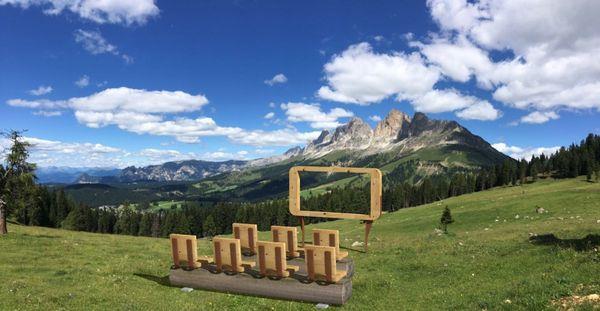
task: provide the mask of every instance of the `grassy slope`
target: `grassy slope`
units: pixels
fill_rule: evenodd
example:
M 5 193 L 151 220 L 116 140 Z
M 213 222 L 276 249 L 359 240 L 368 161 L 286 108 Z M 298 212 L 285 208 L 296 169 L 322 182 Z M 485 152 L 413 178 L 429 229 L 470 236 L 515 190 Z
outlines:
M 356 264 L 353 296 L 345 308 L 352 309 L 388 309 L 393 306 L 403 309 L 546 309 L 551 300 L 564 295 L 600 293 L 600 253 L 592 249 L 583 251 L 554 245 L 535 245 L 527 241 L 530 233 L 552 233 L 562 239 L 580 239 L 589 234 L 600 235 L 600 185 L 576 179 L 561 181 L 544 181 L 523 187 L 510 187 L 453 198 L 448 200 L 384 215 L 373 226 L 371 253 L 349 252 Z M 201 291 L 186 293 L 166 285 L 166 277 L 170 264 L 168 240 L 162 239 L 93 234 L 11 225 L 11 235 L 0 238 L 0 309 L 59 309 L 220 309 L 313 309 L 315 305 Z M 341 229 L 343 246 L 348 246 L 362 237 L 363 229 L 356 221 L 336 221 L 317 226 Z M 439 236 L 433 233 L 444 205 L 451 207 L 456 222 L 450 226 L 451 235 Z M 535 205 L 548 209 L 549 213 L 535 214 Z M 201 253 L 208 253 L 208 241 L 201 241 Z M 511 304 L 503 303 L 510 298 Z

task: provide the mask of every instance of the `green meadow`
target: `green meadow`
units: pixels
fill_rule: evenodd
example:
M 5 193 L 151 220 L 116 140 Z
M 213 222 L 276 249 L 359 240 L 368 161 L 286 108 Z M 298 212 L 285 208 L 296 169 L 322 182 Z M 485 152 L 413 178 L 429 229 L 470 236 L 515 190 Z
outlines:
M 483 310 L 549 310 L 572 307 L 583 310 L 599 310 L 600 301 L 584 301 L 570 305 L 571 297 L 600 294 L 600 184 L 587 182 L 581 179 L 545 180 L 523 186 L 501 188 L 452 198 L 439 202 L 385 214 L 373 226 L 369 253 L 361 252 L 362 248 L 350 246 L 356 241 L 362 241 L 364 227 L 356 221 L 338 221 L 319 224 L 315 227 L 340 229 L 342 246 L 350 249 L 350 257 L 354 259 L 356 271 L 353 280 L 353 295 L 343 309 L 358 310 Z M 167 239 L 95 234 L 9 224 L 9 235 L 0 238 L 0 310 L 22 309 L 147 310 L 230 310 L 280 310 L 315 309 L 314 304 L 278 300 L 197 290 L 187 293 L 169 285 L 167 275 L 171 264 L 170 245 Z M 450 208 L 455 222 L 449 226 L 449 234 L 441 234 L 436 231 L 441 213 L 446 204 Z M 209 240 L 200 240 L 200 254 L 209 254 Z M 536 207 L 544 208 L 544 212 L 536 213 Z M 265 240 L 268 233 L 261 233 Z

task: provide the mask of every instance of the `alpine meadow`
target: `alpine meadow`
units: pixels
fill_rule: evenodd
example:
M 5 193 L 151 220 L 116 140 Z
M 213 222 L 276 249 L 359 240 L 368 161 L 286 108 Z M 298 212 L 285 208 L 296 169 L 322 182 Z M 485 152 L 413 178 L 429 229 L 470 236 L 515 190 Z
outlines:
M 305 2 L 114 0 L 0 0 L 0 310 L 312 310 L 316 309 L 381 310 L 600 310 L 600 122 L 600 1 L 591 0 L 427 0 L 422 2 L 310 1 Z

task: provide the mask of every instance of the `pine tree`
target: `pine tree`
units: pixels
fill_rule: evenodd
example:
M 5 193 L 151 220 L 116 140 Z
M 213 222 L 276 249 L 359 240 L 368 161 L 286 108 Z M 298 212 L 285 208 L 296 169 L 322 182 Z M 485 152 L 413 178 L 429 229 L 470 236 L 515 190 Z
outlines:
M 203 236 L 210 237 L 215 236 L 217 233 L 217 229 L 212 215 L 209 215 L 206 219 L 203 224 Z
M 446 206 L 443 211 L 440 221 L 440 223 L 445 234 L 446 233 L 448 232 L 447 229 L 448 224 L 450 224 L 454 222 L 453 218 L 452 217 L 450 209 Z
M 27 205 L 26 200 L 32 200 L 32 191 L 35 187 L 35 177 L 34 173 L 36 165 L 28 162 L 30 143 L 22 140 L 22 132 L 14 131 L 4 134 L 11 143 L 11 146 L 5 160 L 6 164 L 0 171 L 0 235 L 4 235 L 8 232 L 6 222 L 9 213 L 14 212 L 23 215 L 23 210 Z

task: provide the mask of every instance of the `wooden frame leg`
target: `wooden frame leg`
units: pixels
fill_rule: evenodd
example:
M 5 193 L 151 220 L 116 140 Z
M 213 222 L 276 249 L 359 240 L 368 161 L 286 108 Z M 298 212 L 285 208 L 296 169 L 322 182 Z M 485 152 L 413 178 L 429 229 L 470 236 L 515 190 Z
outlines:
M 300 216 L 299 217 L 301 227 L 302 235 L 302 247 L 306 246 L 305 245 L 305 226 L 304 217 Z
M 364 249 L 366 253 L 368 250 L 368 244 L 369 236 L 373 221 L 365 221 L 365 236 Z

